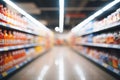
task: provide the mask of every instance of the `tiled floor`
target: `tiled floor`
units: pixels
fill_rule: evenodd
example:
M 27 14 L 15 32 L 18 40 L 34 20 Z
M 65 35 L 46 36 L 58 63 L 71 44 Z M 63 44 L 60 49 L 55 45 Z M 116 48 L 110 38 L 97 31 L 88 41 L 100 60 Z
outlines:
M 110 75 L 105 72 L 90 62 L 84 58 L 80 56 L 71 50 L 67 47 L 63 46 L 57 46 L 55 47 L 49 52 L 43 56 L 38 58 L 38 59 L 34 61 L 20 71 L 9 79 L 10 80 L 117 80 L 115 79 Z

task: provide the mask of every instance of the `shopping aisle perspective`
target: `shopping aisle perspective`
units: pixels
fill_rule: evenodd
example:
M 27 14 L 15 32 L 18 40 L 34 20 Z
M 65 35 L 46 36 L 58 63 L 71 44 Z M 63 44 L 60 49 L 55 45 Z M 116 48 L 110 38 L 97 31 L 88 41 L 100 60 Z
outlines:
M 0 0 L 0 80 L 58 80 L 118 80 L 114 78 L 117 78 L 120 80 L 120 21 L 120 0 Z
M 77 54 L 72 50 L 69 47 L 65 46 L 56 46 L 53 48 L 47 53 L 37 59 L 22 69 L 14 75 L 9 79 L 7 80 L 117 80 L 107 73 L 83 57 Z

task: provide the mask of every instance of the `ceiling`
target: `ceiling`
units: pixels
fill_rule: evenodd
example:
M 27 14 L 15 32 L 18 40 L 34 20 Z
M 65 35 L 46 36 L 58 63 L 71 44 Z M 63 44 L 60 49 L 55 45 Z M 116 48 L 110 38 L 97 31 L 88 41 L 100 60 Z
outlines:
M 47 26 L 48 28 L 53 29 L 57 26 L 59 25 L 59 0 L 11 0 L 14 2 L 23 9 L 35 18 Z M 92 14 L 96 11 L 104 6 L 110 2 L 114 0 L 65 0 L 65 24 L 64 26 L 66 30 L 69 30 L 70 29 L 79 23 Z M 110 10 L 112 11 L 115 9 L 113 8 Z M 100 19 L 99 17 L 98 19 Z

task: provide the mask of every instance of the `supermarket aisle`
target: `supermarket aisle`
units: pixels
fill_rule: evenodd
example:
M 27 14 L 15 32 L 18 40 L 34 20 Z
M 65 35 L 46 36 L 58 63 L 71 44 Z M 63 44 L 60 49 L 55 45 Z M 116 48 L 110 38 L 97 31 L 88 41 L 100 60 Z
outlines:
M 19 72 L 10 78 L 9 80 L 117 80 L 115 79 L 105 72 L 100 69 L 96 66 L 87 60 L 77 54 L 71 50 L 67 47 L 63 46 L 57 46 L 55 47 L 48 53 L 34 61 L 30 64 L 24 68 Z

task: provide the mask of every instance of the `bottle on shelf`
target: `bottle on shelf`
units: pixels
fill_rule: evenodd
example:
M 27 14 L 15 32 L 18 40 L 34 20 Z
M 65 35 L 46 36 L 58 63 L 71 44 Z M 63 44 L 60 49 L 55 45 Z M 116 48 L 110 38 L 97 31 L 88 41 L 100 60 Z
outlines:
M 6 20 L 5 12 L 5 8 L 4 10 L 3 5 L 0 5 L 0 22 L 6 23 L 5 19 Z
M 120 71 L 120 58 L 119 56 L 118 63 L 118 68 Z
M 8 32 L 8 36 L 9 40 L 8 38 L 9 44 L 7 45 L 12 46 L 13 46 L 14 38 L 13 34 L 12 36 L 12 31 L 9 30 Z
M 8 41 L 9 37 L 7 31 L 8 30 L 4 30 L 4 46 L 8 46 Z
M 117 69 L 118 69 L 118 58 L 116 54 L 116 52 L 112 57 L 112 63 L 113 65 L 112 66 Z
M 0 73 L 4 72 L 3 71 L 3 63 L 4 59 L 3 61 L 3 56 L 4 55 L 0 54 Z
M 0 29 L 0 47 L 3 47 L 4 45 L 4 35 L 2 31 L 2 29 Z
M 4 56 L 4 71 L 7 71 L 9 67 L 8 64 L 9 66 L 9 61 L 8 54 L 5 53 Z
M 13 57 L 11 52 L 8 53 L 9 57 L 9 69 L 12 68 L 14 63 L 13 62 Z

